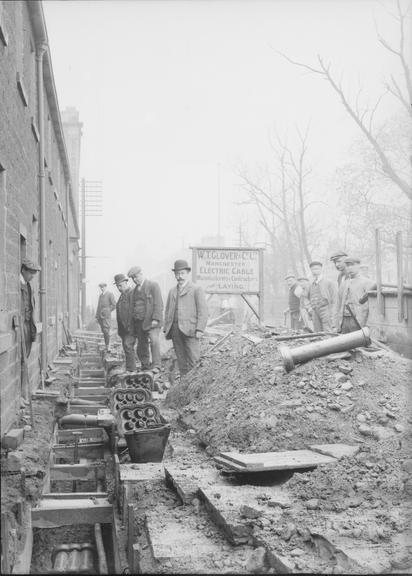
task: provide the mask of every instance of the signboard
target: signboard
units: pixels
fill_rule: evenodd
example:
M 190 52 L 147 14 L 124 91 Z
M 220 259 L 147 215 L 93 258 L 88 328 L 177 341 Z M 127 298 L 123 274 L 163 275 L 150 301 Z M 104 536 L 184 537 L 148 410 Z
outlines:
M 198 247 L 192 247 L 193 269 L 193 277 L 195 282 L 203 287 L 206 292 L 212 294 L 238 294 L 242 295 L 253 294 L 260 295 L 262 288 L 261 275 L 263 271 L 262 262 L 263 253 L 262 249 L 242 248 Z

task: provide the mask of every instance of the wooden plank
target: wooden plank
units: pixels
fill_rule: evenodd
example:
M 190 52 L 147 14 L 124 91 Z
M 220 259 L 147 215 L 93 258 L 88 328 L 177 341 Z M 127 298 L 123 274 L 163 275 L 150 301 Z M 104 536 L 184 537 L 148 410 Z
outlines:
M 245 473 L 250 472 L 250 469 L 249 469 L 244 466 L 239 465 L 234 463 L 234 462 L 218 456 L 213 457 L 216 463 L 221 465 L 234 471 L 241 473 Z
M 377 295 L 377 301 L 378 311 L 381 315 L 385 316 L 385 301 L 383 297 L 382 290 L 382 266 L 381 243 L 381 239 L 380 230 L 376 228 L 375 233 L 375 239 L 376 261 L 376 273 Z
M 107 408 L 107 402 L 108 396 L 105 394 L 101 394 L 97 395 L 95 394 L 91 395 L 85 394 L 81 394 L 83 395 L 75 395 L 75 399 L 84 400 L 86 400 L 92 404 L 103 404 L 105 408 L 106 406 Z M 79 405 L 77 404 L 74 399 L 72 403 L 73 407 Z
M 107 492 L 47 492 L 44 494 L 42 494 L 42 498 L 52 498 L 55 500 L 69 500 L 74 498 L 107 498 Z
M 92 396 L 109 396 L 112 390 L 103 386 L 97 386 L 93 387 L 91 386 L 89 387 L 76 387 L 74 388 L 74 392 L 76 397 L 83 397 L 83 395 Z
M 134 558 L 133 554 L 134 534 L 134 511 L 133 504 L 129 503 L 127 507 L 127 554 L 128 562 L 130 569 L 133 565 Z
M 98 438 L 102 441 L 105 437 L 105 432 L 103 428 L 99 428 L 69 429 L 59 429 L 57 433 L 56 444 L 61 443 L 59 442 L 70 440 L 74 441 L 74 438 L 80 430 L 82 432 L 81 439 Z
M 91 459 L 103 459 L 104 453 L 104 443 L 100 442 L 95 442 L 97 443 L 81 444 L 78 445 L 78 453 L 79 457 Z M 54 445 L 52 448 L 56 458 L 64 458 L 68 459 L 73 460 L 74 456 L 74 445 Z
M 80 464 L 55 464 L 50 468 L 51 478 L 52 481 L 73 481 L 80 480 L 87 481 L 95 479 L 95 470 L 105 470 L 104 462 L 98 466 L 94 465 Z
M 36 528 L 50 528 L 78 524 L 112 523 L 113 517 L 113 511 L 112 506 L 107 499 L 102 498 L 84 499 L 79 499 L 73 498 L 68 500 L 43 499 L 39 502 L 37 507 L 32 509 L 32 526 Z
M 307 450 L 294 450 L 296 451 L 273 452 L 250 454 L 242 454 L 234 452 L 221 452 L 219 456 L 228 462 L 228 466 L 232 462 L 249 470 L 283 470 L 313 467 L 322 464 L 327 464 L 337 462 L 334 458 Z
M 93 415 L 97 414 L 99 409 L 106 408 L 108 407 L 105 405 L 96 404 L 84 405 L 80 405 L 74 404 L 76 405 L 70 405 L 70 407 L 67 412 L 69 414 L 89 414 Z
M 251 334 L 243 333 L 245 334 L 241 334 L 241 336 L 254 344 L 257 344 L 263 341 L 263 338 L 261 338 L 252 334 Z
M 112 546 L 113 552 L 114 574 L 125 574 L 128 567 L 124 544 L 120 542 L 120 536 L 122 533 L 122 529 L 120 520 L 119 515 L 117 511 L 115 506 L 113 506 L 113 510 L 112 517 L 113 521 L 112 526 Z
M 77 378 L 73 380 L 75 385 L 81 387 L 85 388 L 89 387 L 93 388 L 98 387 L 105 387 L 106 381 L 104 378 L 94 379 L 77 379 Z
M 310 448 L 313 451 L 329 456 L 339 459 L 343 457 L 350 457 L 355 455 L 359 452 L 360 446 L 358 445 L 350 445 L 344 444 L 337 443 L 333 444 L 311 445 Z
M 120 513 L 120 500 L 119 496 L 120 484 L 120 473 L 119 471 L 120 467 L 119 458 L 116 450 L 115 452 L 114 450 L 114 473 L 115 491 L 114 495 L 116 504 L 117 504 L 117 513 Z
M 63 492 L 58 492 L 54 493 L 46 493 L 42 494 L 42 498 L 48 499 L 63 500 L 69 500 L 74 498 L 78 499 L 93 498 L 107 498 L 108 496 L 107 492 L 74 492 L 76 493 L 70 492 L 67 493 Z
M 396 246 L 397 268 L 397 294 L 398 316 L 398 322 L 403 322 L 405 316 L 404 313 L 404 289 L 403 266 L 403 247 L 402 232 L 398 231 L 396 234 Z
M 8 521 L 6 512 L 1 512 L 1 546 L 2 552 L 1 556 L 2 564 L 1 569 L 2 567 L 1 574 L 10 574 L 9 551 L 9 540 Z

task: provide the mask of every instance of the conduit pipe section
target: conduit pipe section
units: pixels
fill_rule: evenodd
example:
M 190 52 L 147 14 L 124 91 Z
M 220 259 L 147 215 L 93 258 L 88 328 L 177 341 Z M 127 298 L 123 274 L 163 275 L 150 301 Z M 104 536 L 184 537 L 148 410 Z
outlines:
M 316 358 L 324 356 L 329 354 L 342 352 L 359 347 L 368 347 L 371 343 L 369 328 L 365 327 L 357 331 L 344 334 L 321 341 L 315 342 L 297 347 L 292 349 L 285 346 L 280 346 L 279 351 L 282 358 L 285 370 L 288 372 L 294 369 L 296 364 L 300 364 Z

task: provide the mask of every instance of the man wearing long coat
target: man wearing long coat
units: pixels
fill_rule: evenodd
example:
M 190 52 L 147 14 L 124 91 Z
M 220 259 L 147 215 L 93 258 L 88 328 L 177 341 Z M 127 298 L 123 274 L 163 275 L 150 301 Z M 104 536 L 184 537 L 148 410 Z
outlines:
M 156 282 L 145 278 L 142 269 L 138 266 L 134 266 L 129 270 L 128 275 L 135 283 L 135 287 L 130 294 L 131 304 L 131 311 L 133 323 L 133 335 L 126 337 L 125 341 L 127 346 L 133 350 L 137 339 L 137 355 L 140 361 L 143 370 L 152 370 L 158 373 L 161 369 L 160 338 L 160 331 L 163 321 L 163 301 L 159 284 Z
M 206 327 L 208 316 L 207 305 L 203 289 L 190 281 L 189 276 L 191 269 L 185 260 L 177 260 L 172 270 L 175 274 L 178 285 L 170 290 L 166 306 L 164 331 L 167 339 L 172 339 L 178 363 L 180 374 L 184 375 L 192 369 L 200 358 L 200 339 Z
M 118 334 L 122 341 L 123 349 L 125 354 L 126 366 L 126 370 L 133 373 L 136 369 L 136 357 L 134 349 L 127 345 L 127 338 L 133 337 L 133 330 L 131 308 L 131 297 L 132 290 L 130 286 L 128 286 L 128 278 L 123 274 L 116 274 L 114 278 L 114 283 L 117 287 L 120 293 L 119 297 L 116 304 L 116 317 L 118 329 Z
M 110 340 L 111 316 L 112 311 L 116 308 L 116 304 L 114 296 L 111 292 L 107 290 L 107 284 L 103 282 L 99 284 L 99 288 L 101 289 L 101 293 L 99 297 L 98 304 L 96 312 L 96 319 L 99 324 L 103 334 L 106 350 L 109 350 Z

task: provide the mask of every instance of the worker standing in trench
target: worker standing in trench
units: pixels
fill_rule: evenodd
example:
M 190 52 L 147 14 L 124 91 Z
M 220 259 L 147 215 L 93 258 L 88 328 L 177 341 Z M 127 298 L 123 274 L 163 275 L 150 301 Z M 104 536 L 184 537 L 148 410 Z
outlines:
M 101 290 L 101 294 L 99 296 L 98 304 L 95 317 L 101 328 L 104 338 L 105 345 L 106 347 L 106 351 L 109 351 L 110 345 L 111 312 L 116 308 L 116 304 L 114 296 L 111 292 L 107 290 L 107 284 L 103 282 L 98 285 Z
M 131 308 L 131 298 L 130 298 L 132 290 L 128 283 L 128 278 L 123 274 L 116 274 L 114 278 L 114 282 L 120 293 L 119 299 L 116 304 L 116 316 L 118 328 L 118 334 L 122 341 L 126 364 L 126 371 L 131 372 L 135 372 L 136 368 L 136 356 L 134 346 L 127 345 L 130 340 L 134 341 Z
M 130 294 L 133 329 L 132 335 L 126 337 L 125 342 L 129 350 L 134 352 L 135 343 L 137 338 L 137 355 L 140 361 L 143 370 L 151 370 L 155 373 L 161 372 L 160 335 L 160 331 L 163 319 L 163 301 L 159 284 L 152 280 L 145 278 L 141 266 L 134 266 L 129 270 L 128 275 L 135 283 L 135 287 Z
M 207 325 L 208 315 L 207 305 L 203 289 L 190 281 L 189 276 L 191 269 L 185 260 L 176 260 L 173 270 L 178 285 L 169 291 L 166 307 L 164 331 L 167 339 L 172 339 L 173 344 L 177 359 L 180 375 L 184 375 L 191 370 L 200 359 L 200 339 Z

